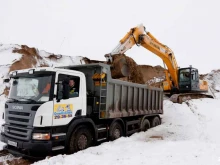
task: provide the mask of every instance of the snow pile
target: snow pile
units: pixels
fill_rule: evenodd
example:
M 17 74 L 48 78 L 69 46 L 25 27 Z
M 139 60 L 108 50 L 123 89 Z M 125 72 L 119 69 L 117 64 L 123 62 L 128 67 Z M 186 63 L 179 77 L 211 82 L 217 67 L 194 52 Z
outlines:
M 84 64 L 84 60 L 83 62 L 82 57 L 78 56 L 70 56 L 58 55 L 54 55 L 51 53 L 49 53 L 44 51 L 40 51 L 38 52 L 41 57 L 43 57 L 44 61 L 46 62 L 48 66 L 56 66 L 73 65 L 77 65 Z
M 51 164 L 58 165 L 63 164 L 88 165 L 86 164 L 95 165 L 103 164 L 110 165 L 114 164 L 119 165 L 147 164 L 156 165 L 160 164 L 167 165 L 193 165 L 197 164 L 202 165 L 215 165 L 220 164 L 219 160 L 220 158 L 220 134 L 216 126 L 219 125 L 220 112 L 218 108 L 220 105 L 220 101 L 216 99 L 197 99 L 199 100 L 194 100 L 181 104 L 175 104 L 169 101 L 164 101 L 164 112 L 162 125 L 156 127 L 144 132 L 137 133 L 129 137 L 124 137 L 112 142 L 107 142 L 96 147 L 92 147 L 74 154 L 72 155 L 60 155 L 34 163 L 36 165 L 47 165 Z M 151 138 L 154 137 L 162 137 L 160 138 Z
M 212 70 L 211 72 L 205 75 L 203 79 L 207 81 L 208 81 L 209 86 L 211 91 L 214 93 L 217 98 L 220 98 L 220 70 Z
M 17 53 L 13 53 L 12 55 L 12 51 L 16 48 L 20 48 L 20 46 L 16 45 L 0 44 L 0 56 L 2 60 L 0 60 L 0 66 L 7 65 L 5 66 L 10 65 L 15 62 L 21 59 L 22 55 Z
M 150 85 L 162 82 L 165 80 L 165 76 L 161 76 L 163 77 L 154 77 L 154 78 L 147 81 L 146 84 Z

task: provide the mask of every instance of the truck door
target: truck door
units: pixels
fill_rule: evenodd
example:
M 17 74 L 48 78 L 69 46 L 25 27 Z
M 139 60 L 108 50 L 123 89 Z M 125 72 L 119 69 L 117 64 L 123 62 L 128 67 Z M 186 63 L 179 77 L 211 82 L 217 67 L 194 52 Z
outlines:
M 70 85 L 70 98 L 68 99 L 58 99 L 56 98 L 58 97 L 54 97 L 53 119 L 53 126 L 60 125 L 67 125 L 75 116 L 80 115 L 81 115 L 82 111 L 82 106 L 83 102 L 81 80 L 80 75 L 70 75 L 59 73 L 57 73 L 56 80 L 57 85 L 55 85 L 55 90 L 54 92 L 56 96 L 58 95 L 58 91 L 62 90 L 64 89 L 59 89 L 63 87 L 62 84 L 64 80 L 69 81 Z

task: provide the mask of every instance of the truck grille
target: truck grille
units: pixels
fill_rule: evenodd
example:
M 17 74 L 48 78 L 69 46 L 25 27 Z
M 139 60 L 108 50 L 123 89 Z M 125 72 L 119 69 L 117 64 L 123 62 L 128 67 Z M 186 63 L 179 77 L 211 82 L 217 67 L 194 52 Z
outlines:
M 31 111 L 31 107 L 25 107 L 25 105 L 23 110 L 11 110 L 10 105 L 9 103 L 9 107 L 6 109 L 5 114 L 6 125 L 5 126 L 5 135 L 12 138 L 21 140 L 28 141 L 31 137 L 33 126 L 33 122 L 36 111 Z

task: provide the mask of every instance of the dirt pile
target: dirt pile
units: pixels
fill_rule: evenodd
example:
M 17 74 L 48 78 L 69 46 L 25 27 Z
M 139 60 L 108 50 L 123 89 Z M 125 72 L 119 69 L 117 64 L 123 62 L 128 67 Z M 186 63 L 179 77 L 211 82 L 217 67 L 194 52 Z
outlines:
M 86 57 L 83 57 L 82 59 L 86 64 L 95 63 L 107 63 L 104 61 L 92 60 Z
M 164 72 L 164 68 L 163 68 L 160 66 L 155 66 L 155 67 L 148 65 L 137 65 L 135 61 L 131 58 L 122 53 L 122 55 L 118 54 L 119 55 L 115 55 L 112 57 L 114 62 L 112 65 L 111 74 L 112 72 L 112 78 L 121 80 L 126 81 L 143 84 L 147 84 L 153 86 L 160 86 L 160 83 L 158 79 L 155 78 L 158 78 L 163 79 L 165 75 Z M 93 63 L 106 63 L 106 61 L 104 61 L 92 60 L 88 58 L 84 58 L 84 60 L 86 64 Z M 122 72 L 127 72 L 127 71 L 131 74 L 128 76 L 123 76 Z M 125 68 L 125 64 L 126 66 L 128 68 Z
M 135 83 L 144 84 L 145 84 L 142 73 L 140 69 L 136 63 L 133 59 L 129 57 L 124 54 L 117 54 L 119 55 L 115 55 L 111 58 L 113 58 L 113 63 L 111 66 L 111 70 L 112 78 L 117 79 L 118 79 Z M 95 63 L 105 63 L 110 64 L 105 61 L 92 60 L 86 57 L 82 59 L 84 60 L 86 64 Z M 130 73 L 128 76 L 124 76 L 129 72 Z
M 133 83 L 145 84 L 145 82 L 143 78 L 144 77 L 142 72 L 141 70 L 133 59 L 129 57 L 126 57 L 126 61 L 129 68 L 130 74 L 130 75 L 128 79 L 128 81 L 135 82 Z
M 146 82 L 155 78 L 159 78 L 164 76 L 165 75 L 164 70 L 164 68 L 160 66 L 153 66 L 155 67 L 148 65 L 139 65 L 138 67 L 140 70 L 143 76 L 144 81 Z
M 35 64 L 36 66 L 38 60 L 42 60 L 42 58 L 38 53 L 38 52 L 35 48 L 31 48 L 25 45 L 21 45 L 21 49 L 15 48 L 13 51 L 13 53 L 17 53 L 22 54 L 22 58 L 18 61 L 17 61 L 11 65 L 9 72 L 10 71 L 22 69 L 25 69 L 35 67 Z M 42 67 L 47 66 L 49 65 L 43 63 L 43 64 L 39 65 Z
M 157 82 L 152 81 L 149 83 L 148 81 L 158 77 L 160 77 L 164 76 L 164 70 L 161 66 L 157 66 L 153 67 L 149 65 L 137 65 L 135 61 L 131 58 L 127 56 L 124 54 L 119 54 L 112 57 L 114 62 L 111 66 L 112 78 L 141 84 L 146 84 L 154 86 L 154 84 L 159 83 Z M 39 54 L 39 51 L 35 48 L 31 48 L 25 45 L 21 45 L 21 48 L 15 48 L 12 53 L 17 53 L 22 54 L 22 58 L 18 61 L 17 61 L 10 66 L 10 71 L 21 69 L 25 69 L 34 67 L 38 66 L 43 67 L 49 66 L 48 65 Z M 83 61 L 87 64 L 94 63 L 105 63 L 110 64 L 106 61 L 92 60 L 86 57 L 85 57 L 81 60 Z M 62 58 L 62 55 L 56 55 L 51 53 L 50 55 L 45 58 L 56 61 Z M 8 90 L 5 90 L 4 93 L 8 94 Z M 40 65 L 39 66 L 39 61 L 41 61 Z

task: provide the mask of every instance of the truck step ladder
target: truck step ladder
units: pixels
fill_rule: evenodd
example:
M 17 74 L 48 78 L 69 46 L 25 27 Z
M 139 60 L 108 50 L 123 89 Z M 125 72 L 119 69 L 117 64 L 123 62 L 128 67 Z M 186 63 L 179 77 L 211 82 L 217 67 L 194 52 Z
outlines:
M 106 111 L 106 106 L 107 98 L 106 100 L 107 92 L 107 82 L 104 87 L 102 84 L 103 84 L 103 79 L 101 79 L 100 82 L 100 112 L 99 117 L 101 118 L 104 116 L 101 116 L 101 111 Z M 104 82 L 106 82 L 105 79 Z
M 97 143 L 98 142 L 104 141 L 108 139 L 108 129 L 107 125 L 99 125 L 97 129 L 98 135 Z

